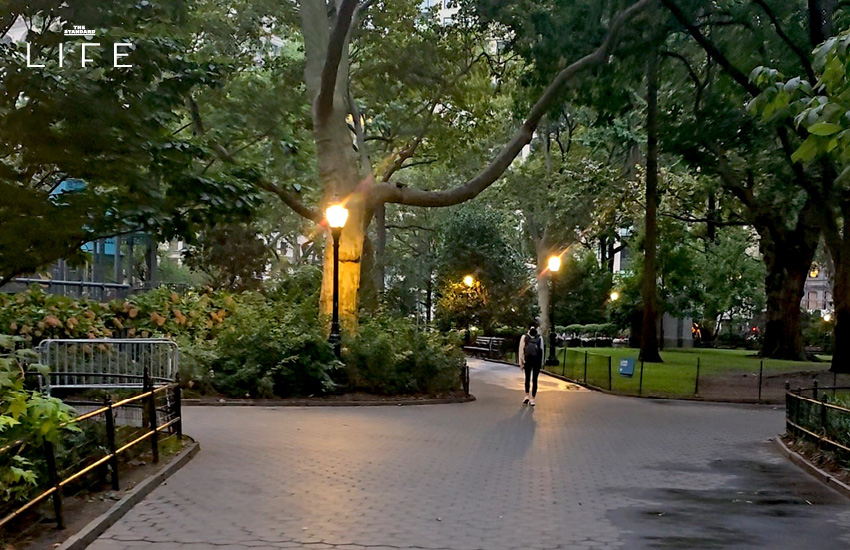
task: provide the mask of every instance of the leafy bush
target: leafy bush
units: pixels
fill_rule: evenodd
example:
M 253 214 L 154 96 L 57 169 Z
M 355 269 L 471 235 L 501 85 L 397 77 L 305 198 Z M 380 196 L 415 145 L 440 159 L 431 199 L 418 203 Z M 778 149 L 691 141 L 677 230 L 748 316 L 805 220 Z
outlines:
M 834 320 L 827 321 L 817 312 L 810 314 L 804 312 L 801 316 L 802 318 L 802 333 L 805 346 L 819 348 L 825 353 L 832 353 L 834 346 Z
M 269 299 L 261 295 L 240 302 L 227 324 L 227 328 L 218 337 L 208 357 L 209 379 L 215 389 L 227 395 L 242 397 L 265 397 L 321 394 L 332 390 L 335 386 L 330 376 L 331 372 L 338 367 L 338 363 L 318 321 L 315 311 L 303 306 L 293 307 L 285 302 Z
M 213 340 L 181 344 L 185 366 L 181 375 L 194 384 L 200 384 L 201 390 L 220 392 L 232 397 L 258 397 L 315 395 L 330 392 L 336 387 L 330 375 L 340 366 L 318 320 L 318 296 L 321 280 L 321 271 L 313 267 L 296 270 L 265 293 L 247 292 L 234 296 L 233 305 Z
M 4 449 L 0 456 L 0 502 L 9 503 L 26 498 L 44 474 L 42 465 L 37 464 L 35 458 L 27 452 L 32 449 L 39 449 L 45 440 L 56 443 L 63 429 L 79 429 L 75 427 L 61 428 L 62 424 L 71 419 L 73 410 L 59 400 L 45 396 L 26 387 L 26 373 L 39 371 L 46 374 L 46 367 L 36 363 L 37 355 L 29 349 L 16 349 L 22 342 L 23 338 L 4 335 L 0 337 L 0 449 Z M 40 452 L 33 455 L 40 457 Z
M 438 393 L 455 389 L 463 357 L 458 348 L 466 332 L 460 330 L 454 339 L 421 332 L 412 322 L 381 316 L 365 319 L 356 338 L 348 338 L 350 366 L 344 370 L 334 355 L 317 312 L 322 272 L 313 266 L 293 270 L 265 292 L 192 291 L 181 296 L 165 288 L 106 304 L 48 295 L 36 287 L 18 295 L 0 295 L 0 330 L 8 328 L 24 336 L 30 346 L 45 338 L 146 337 L 150 336 L 174 338 L 181 350 L 181 383 L 202 393 L 220 393 L 235 397 L 256 397 L 317 395 L 344 388 L 381 393 Z M 392 341 L 392 352 L 382 356 L 381 346 Z M 479 332 L 473 329 L 468 336 L 474 338 Z
M 351 391 L 361 391 L 379 394 L 424 394 L 434 395 L 459 390 L 461 369 L 465 364 L 464 354 L 444 336 L 438 333 L 424 331 L 408 319 L 394 318 L 384 313 L 362 319 L 356 334 L 345 337 L 344 342 L 345 382 Z
M 225 292 L 193 291 L 180 295 L 166 288 L 162 288 L 143 294 L 103 304 L 94 301 L 46 294 L 35 284 L 25 292 L 13 295 L 0 294 L 0 333 L 23 336 L 34 345 L 46 338 L 101 338 L 120 337 L 179 336 L 190 339 L 207 339 L 213 337 L 235 305 L 233 295 Z

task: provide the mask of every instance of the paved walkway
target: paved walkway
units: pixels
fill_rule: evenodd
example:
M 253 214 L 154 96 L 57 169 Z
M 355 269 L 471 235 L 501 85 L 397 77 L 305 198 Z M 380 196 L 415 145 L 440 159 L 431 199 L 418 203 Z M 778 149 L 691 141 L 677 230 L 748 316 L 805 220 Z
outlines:
M 202 453 L 91 545 L 90 550 L 169 550 L 306 548 L 320 550 L 448 549 L 452 550 L 640 548 L 687 549 L 850 549 L 850 505 L 778 456 L 767 440 L 783 429 L 783 412 L 776 409 L 620 398 L 581 390 L 546 377 L 535 411 L 521 405 L 520 373 L 516 368 L 473 361 L 472 390 L 479 400 L 471 404 L 407 407 L 321 408 L 186 408 L 186 430 L 201 442 Z

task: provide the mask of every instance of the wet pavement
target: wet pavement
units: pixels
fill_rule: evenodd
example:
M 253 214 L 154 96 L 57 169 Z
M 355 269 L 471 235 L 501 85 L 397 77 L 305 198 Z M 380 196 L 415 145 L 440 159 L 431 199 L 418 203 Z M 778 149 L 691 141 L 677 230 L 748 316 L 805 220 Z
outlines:
M 537 409 L 522 406 L 521 372 L 514 367 L 471 360 L 474 403 L 407 407 L 317 408 L 186 407 L 186 431 L 201 442 L 202 452 L 89 547 L 93 550 L 247 548 L 495 550 L 502 549 L 822 549 L 850 548 L 850 506 L 845 498 L 823 486 L 780 456 L 768 440 L 783 429 L 783 411 L 778 408 L 635 399 L 598 394 L 542 375 Z

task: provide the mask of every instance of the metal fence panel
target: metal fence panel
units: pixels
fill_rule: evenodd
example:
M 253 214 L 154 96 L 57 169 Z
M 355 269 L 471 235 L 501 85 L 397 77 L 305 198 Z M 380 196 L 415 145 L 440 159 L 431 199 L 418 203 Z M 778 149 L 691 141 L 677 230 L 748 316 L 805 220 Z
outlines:
M 49 339 L 41 342 L 38 347 L 41 362 L 51 368 L 47 387 L 80 388 L 142 388 L 145 368 L 155 383 L 167 383 L 175 380 L 179 369 L 179 350 L 175 342 L 165 339 Z

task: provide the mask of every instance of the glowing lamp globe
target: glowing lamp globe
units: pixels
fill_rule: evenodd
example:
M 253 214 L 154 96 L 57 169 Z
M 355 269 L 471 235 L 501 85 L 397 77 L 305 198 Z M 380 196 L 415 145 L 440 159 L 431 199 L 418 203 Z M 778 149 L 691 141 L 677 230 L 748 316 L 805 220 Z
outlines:
M 554 273 L 559 271 L 561 267 L 561 260 L 560 256 L 551 256 L 548 261 L 548 267 L 549 271 Z
M 611 292 L 610 297 L 611 301 L 615 301 L 618 300 L 619 296 L 618 292 L 614 291 L 615 292 Z
M 465 276 L 463 280 L 464 284 L 468 287 L 472 287 L 473 286 L 475 281 L 473 277 L 474 276 L 468 275 L 466 276 Z
M 326 211 L 326 218 L 330 227 L 333 228 L 343 228 L 347 220 L 349 212 L 344 206 L 338 204 L 329 207 Z

